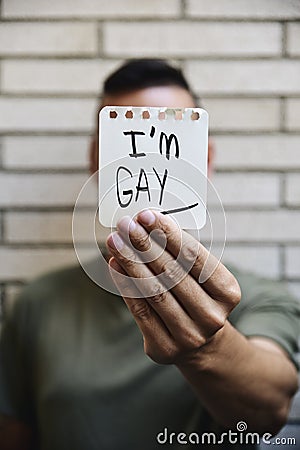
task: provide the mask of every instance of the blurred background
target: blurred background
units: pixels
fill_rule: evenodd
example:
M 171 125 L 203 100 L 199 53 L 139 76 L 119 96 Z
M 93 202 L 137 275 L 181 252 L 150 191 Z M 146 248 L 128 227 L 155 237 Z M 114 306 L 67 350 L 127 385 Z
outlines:
M 276 0 L 154 0 L 150 1 L 124 0 L 105 1 L 101 0 L 2 0 L 0 32 L 0 149 L 0 206 L 1 210 L 0 283 L 2 302 L 8 301 L 24 281 L 50 269 L 75 261 L 71 232 L 71 216 L 76 197 L 87 176 L 87 150 L 103 79 L 127 57 L 164 57 L 181 66 L 210 116 L 210 128 L 216 147 L 214 182 L 225 205 L 228 229 L 225 259 L 240 267 L 272 278 L 286 280 L 295 294 L 300 295 L 300 38 L 300 1 Z

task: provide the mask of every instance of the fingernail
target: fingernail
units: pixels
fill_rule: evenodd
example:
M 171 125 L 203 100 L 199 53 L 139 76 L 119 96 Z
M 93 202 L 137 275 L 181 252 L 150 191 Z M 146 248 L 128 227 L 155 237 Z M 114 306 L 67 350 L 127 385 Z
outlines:
M 153 224 L 155 221 L 155 216 L 152 211 L 148 210 L 144 210 L 146 211 L 142 211 L 138 216 L 139 221 L 143 224 L 148 226 Z
M 114 248 L 119 251 L 120 250 L 122 249 L 124 245 L 124 241 L 122 239 L 119 235 L 118 233 L 114 233 L 109 236 L 107 241 L 108 245 L 112 248 Z
M 136 224 L 134 220 L 132 220 L 130 216 L 125 216 L 119 220 L 117 224 L 118 229 L 119 229 L 127 233 L 130 232 L 134 231 L 135 227 L 136 229 Z

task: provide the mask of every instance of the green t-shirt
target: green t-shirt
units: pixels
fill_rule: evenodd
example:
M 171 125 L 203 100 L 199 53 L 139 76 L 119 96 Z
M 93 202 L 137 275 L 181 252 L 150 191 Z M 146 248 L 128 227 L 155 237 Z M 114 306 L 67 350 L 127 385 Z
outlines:
M 73 267 L 43 276 L 26 287 L 15 303 L 13 310 L 4 321 L 0 345 L 0 412 L 20 419 L 30 424 L 38 434 L 39 450 L 152 450 L 168 446 L 157 443 L 156 436 L 167 428 L 168 433 L 202 433 L 215 429 L 215 425 L 180 372 L 173 366 L 157 365 L 144 354 L 142 337 L 132 317 L 121 298 L 100 288 L 90 280 L 80 267 Z M 293 359 L 297 350 L 300 316 L 300 307 L 281 284 L 261 279 L 256 276 L 234 272 L 242 288 L 242 301 L 230 316 L 231 323 L 246 336 L 256 335 L 269 337 L 279 343 Z M 170 447 L 175 449 L 183 446 L 174 444 Z

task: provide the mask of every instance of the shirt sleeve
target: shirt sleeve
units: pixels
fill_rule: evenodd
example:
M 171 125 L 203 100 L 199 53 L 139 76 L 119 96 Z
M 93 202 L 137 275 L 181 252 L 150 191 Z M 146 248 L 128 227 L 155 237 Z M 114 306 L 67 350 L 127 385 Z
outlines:
M 21 297 L 15 301 L 12 309 L 4 318 L 1 325 L 0 344 L 0 413 L 5 415 L 12 416 L 26 423 L 30 423 L 32 418 L 32 405 L 31 386 L 29 374 L 30 372 L 28 354 L 28 345 L 29 341 L 28 336 L 27 315 L 26 302 Z
M 286 352 L 299 371 L 299 364 L 297 358 L 298 347 L 300 334 L 300 302 L 291 295 L 284 283 L 260 278 L 254 275 L 246 274 L 240 275 L 233 272 L 240 284 L 242 295 L 241 302 L 230 316 L 230 322 L 244 335 L 248 337 L 253 336 L 261 336 L 271 339 L 281 346 Z

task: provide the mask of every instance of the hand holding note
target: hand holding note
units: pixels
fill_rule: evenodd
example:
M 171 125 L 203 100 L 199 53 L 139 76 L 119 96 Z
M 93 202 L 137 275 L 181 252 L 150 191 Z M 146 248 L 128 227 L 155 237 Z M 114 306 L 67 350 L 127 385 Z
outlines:
M 113 257 L 110 261 L 111 274 L 119 290 L 135 319 L 144 337 L 145 351 L 156 362 L 165 364 L 176 363 L 197 354 L 201 355 L 202 347 L 216 337 L 225 326 L 228 315 L 240 300 L 240 290 L 237 282 L 231 273 L 220 263 L 197 241 L 191 236 L 183 231 L 168 217 L 156 212 L 144 211 L 133 221 L 126 217 L 119 222 L 117 232 L 109 236 L 107 243 Z M 201 285 L 198 280 L 203 270 L 212 275 Z
M 178 111 L 159 108 L 149 108 L 147 119 L 143 118 L 144 108 L 133 108 L 130 115 L 126 107 L 106 107 L 100 114 L 100 168 L 99 175 L 100 197 L 100 220 L 105 226 L 117 225 L 118 231 L 109 236 L 107 244 L 113 257 L 110 261 L 111 275 L 135 319 L 144 337 L 146 353 L 158 363 L 176 363 L 198 352 L 224 328 L 229 314 L 239 301 L 240 295 L 238 284 L 232 274 L 196 240 L 180 228 L 200 228 L 204 225 L 206 216 L 207 152 L 208 117 L 206 111 L 199 109 L 186 109 Z M 115 114 L 109 117 L 113 109 Z

